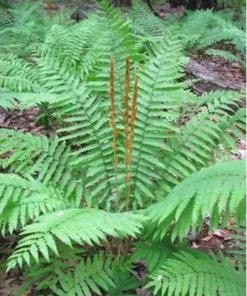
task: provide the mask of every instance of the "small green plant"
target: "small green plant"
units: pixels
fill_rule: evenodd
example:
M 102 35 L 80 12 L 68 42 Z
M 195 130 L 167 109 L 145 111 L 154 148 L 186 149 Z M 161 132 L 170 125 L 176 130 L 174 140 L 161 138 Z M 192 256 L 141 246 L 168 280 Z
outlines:
M 0 227 L 2 235 L 14 232 L 18 234 L 18 243 L 5 265 L 8 271 L 18 266 L 23 270 L 26 281 L 17 294 L 21 296 L 30 285 L 36 288 L 36 293 L 78 296 L 89 295 L 134 295 L 137 288 L 150 289 L 154 295 L 224 295 L 242 296 L 244 292 L 244 271 L 240 264 L 237 268 L 221 253 L 219 258 L 192 251 L 186 245 L 188 231 L 197 231 L 206 217 L 210 217 L 211 227 L 224 225 L 233 214 L 239 223 L 245 220 L 245 165 L 243 160 L 231 161 L 231 151 L 236 149 L 236 138 L 245 138 L 245 112 L 241 107 L 232 113 L 232 106 L 239 105 L 243 94 L 235 92 L 216 91 L 197 97 L 188 90 L 188 84 L 182 81 L 183 66 L 187 60 L 184 55 L 184 40 L 180 38 L 179 28 L 170 28 L 165 36 L 159 35 L 159 24 L 153 30 L 158 34 L 151 38 L 149 32 L 133 30 L 133 22 L 104 2 L 100 5 L 102 11 L 77 24 L 53 24 L 46 30 L 41 43 L 35 40 L 25 47 L 25 54 L 16 52 L 15 48 L 24 49 L 23 44 L 15 39 L 9 40 L 14 50 L 5 52 L 0 58 L 0 105 L 6 108 L 16 107 L 45 106 L 45 113 L 52 124 L 58 128 L 55 136 L 39 136 L 7 129 L 0 129 L 0 167 L 3 171 L 0 175 Z M 138 280 L 133 274 L 133 265 L 142 258 L 147 270 L 145 279 Z

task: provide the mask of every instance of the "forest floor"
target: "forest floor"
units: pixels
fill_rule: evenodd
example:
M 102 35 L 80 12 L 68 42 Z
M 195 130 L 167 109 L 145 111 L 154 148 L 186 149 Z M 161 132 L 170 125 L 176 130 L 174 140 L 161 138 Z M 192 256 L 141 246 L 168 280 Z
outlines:
M 239 64 L 235 62 L 228 62 L 222 58 L 205 55 L 202 51 L 197 53 L 191 54 L 191 58 L 190 62 L 196 63 L 205 68 L 209 71 L 209 75 L 216 75 L 218 80 L 225 83 L 230 86 L 224 89 L 242 89 L 246 87 L 246 77 Z M 7 112 L 0 108 L 0 128 L 5 128 L 42 135 L 51 135 L 57 132 L 53 130 L 47 130 L 45 126 L 39 125 L 35 122 L 39 113 L 37 108 L 31 108 L 24 111 L 16 109 Z M 19 270 L 15 270 L 8 274 L 1 270 L 2 264 L 12 251 L 17 242 L 17 238 L 14 234 L 4 238 L 0 236 L 0 296 L 14 296 L 23 283 L 23 276 Z M 211 251 L 216 252 L 220 250 L 227 250 L 232 248 L 230 237 L 232 233 L 232 225 L 230 222 L 227 228 L 221 229 L 215 229 L 212 233 L 208 229 L 207 221 L 202 229 L 193 239 L 189 237 L 191 243 L 191 247 L 207 252 Z M 221 86 L 210 81 L 200 80 L 192 86 L 191 90 L 197 94 L 201 94 L 212 90 L 223 89 Z M 181 16 L 184 12 L 184 7 L 170 8 L 168 4 L 156 6 L 156 10 L 164 20 L 170 14 Z M 233 159 L 241 159 L 246 158 L 246 141 L 238 140 L 238 151 L 231 154 Z M 198 78 L 190 71 L 185 69 L 186 74 L 185 79 Z M 35 295 L 30 290 L 24 295 Z M 243 107 L 246 107 L 246 103 L 243 98 Z M 91 10 L 93 6 L 90 6 L 86 9 Z

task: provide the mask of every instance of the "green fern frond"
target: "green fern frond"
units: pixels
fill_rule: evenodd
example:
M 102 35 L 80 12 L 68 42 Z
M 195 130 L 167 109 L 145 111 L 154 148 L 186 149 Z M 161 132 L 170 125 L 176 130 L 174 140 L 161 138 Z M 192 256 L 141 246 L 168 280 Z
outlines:
M 53 281 L 57 284 L 52 284 L 50 288 L 56 295 L 63 296 L 61 295 L 82 296 L 86 295 L 90 296 L 97 295 L 102 295 L 100 290 L 108 291 L 110 287 L 114 287 L 113 277 L 113 273 L 111 267 L 111 257 L 104 258 L 103 253 L 96 255 L 92 258 L 88 257 L 86 260 L 82 260 L 77 263 L 76 267 L 72 270 L 67 270 L 66 273 L 59 269 L 55 270 L 55 277 Z
M 0 95 L 0 103 L 2 108 L 7 109 L 13 108 L 16 107 L 20 108 L 21 110 L 26 109 L 32 107 L 38 107 L 42 105 L 43 104 L 49 104 L 54 102 L 57 101 L 57 97 L 58 96 L 47 93 L 29 93 L 25 92 L 19 93 L 21 92 L 16 92 L 4 91 L 4 89 Z
M 134 276 L 130 273 L 130 270 L 123 270 L 114 268 L 112 272 L 113 274 L 113 278 L 114 286 L 109 289 L 108 295 L 111 296 L 117 296 L 115 295 L 122 296 L 135 296 L 134 292 L 132 293 L 128 292 L 131 290 L 132 292 L 140 286 L 140 281 Z
M 0 90 L 4 92 L 2 94 L 0 91 L 0 107 L 4 109 L 4 110 L 8 110 L 12 108 L 14 108 L 15 105 L 17 105 L 17 102 L 12 95 L 9 95 L 8 89 L 2 89 L 4 88 L 0 89 Z
M 65 145 L 65 143 L 59 143 L 59 139 L 56 137 L 50 141 L 47 137 L 43 136 L 35 136 L 29 133 L 23 133 L 12 130 L 1 129 L 1 138 L 0 143 L 1 151 L 4 167 L 10 167 L 10 170 L 16 173 L 20 173 L 23 175 L 27 174 L 31 175 L 35 174 L 40 171 L 42 166 L 42 174 L 43 175 L 37 178 L 41 180 L 44 178 L 42 176 L 47 176 L 49 169 L 49 162 L 54 162 L 56 156 L 60 157 L 64 150 L 69 149 Z M 55 171 L 53 168 L 53 174 L 56 170 L 56 164 L 55 166 Z M 46 178 L 48 182 L 51 178 Z M 51 165 L 54 166 L 55 162 Z M 70 149 L 68 152 L 70 155 Z M 49 175 L 52 175 L 50 171 Z M 58 151 L 55 150 L 58 148 Z
M 204 48 L 210 46 L 211 44 L 216 43 L 221 41 L 225 42 L 229 42 L 235 45 L 238 50 L 244 55 L 246 50 L 245 41 L 245 32 L 239 28 L 229 21 L 223 19 L 219 14 L 215 13 L 211 10 L 202 11 L 200 10 L 189 15 L 182 25 L 181 33 L 184 37 L 185 43 L 189 47 L 195 46 L 198 48 Z
M 22 266 L 25 261 L 28 265 L 33 257 L 37 263 L 39 262 L 40 252 L 47 261 L 49 261 L 49 252 L 50 250 L 59 256 L 55 240 L 58 239 L 66 245 L 72 247 L 72 243 L 94 245 L 102 245 L 101 240 L 105 241 L 109 235 L 114 237 L 121 238 L 128 236 L 134 237 L 139 233 L 143 223 L 147 219 L 143 216 L 129 213 L 114 214 L 99 210 L 67 209 L 69 210 L 62 210 L 55 213 L 45 215 L 38 218 L 35 223 L 25 226 L 22 231 L 23 239 L 21 239 L 15 251 L 10 257 L 8 263 L 8 270 L 18 265 Z
M 231 22 L 227 21 L 220 17 L 216 15 L 214 17 L 217 24 L 222 32 L 220 32 L 215 36 L 214 37 L 217 42 L 224 40 L 228 40 L 231 42 L 230 43 L 234 44 L 237 50 L 239 50 L 245 57 L 246 51 L 246 40 L 245 31 L 241 30 Z M 210 41 L 205 40 L 205 44 L 207 42 L 209 43 Z
M 39 72 L 39 81 L 43 88 L 51 93 L 56 94 L 60 94 L 65 93 L 74 94 L 78 87 L 79 87 L 80 79 L 77 74 L 66 62 L 66 60 L 62 62 L 54 56 L 49 56 L 37 58 L 37 69 Z
M 165 166 L 160 157 L 162 151 L 169 149 L 162 139 L 172 137 L 179 129 L 175 126 L 175 122 L 179 115 L 179 108 L 183 103 L 186 96 L 186 91 L 182 88 L 186 86 L 176 81 L 182 76 L 182 66 L 186 60 L 181 55 L 182 45 L 177 36 L 171 32 L 170 36 L 159 44 L 153 47 L 153 54 L 150 54 L 150 59 L 143 68 L 141 68 L 138 74 L 138 94 L 137 117 L 135 123 L 135 135 L 133 145 L 133 178 L 132 183 L 133 189 L 133 194 L 138 204 L 142 207 L 143 201 L 143 197 L 154 198 L 151 187 L 153 183 L 149 181 L 151 176 L 153 181 L 161 178 L 156 172 L 161 172 L 166 170 Z M 176 62 L 176 69 L 172 66 Z M 176 57 L 180 55 L 180 60 Z
M 117 103 L 122 102 L 123 86 L 123 77 L 125 61 L 125 57 L 129 56 L 133 66 L 138 61 L 142 59 L 140 55 L 141 42 L 133 36 L 129 20 L 123 17 L 122 13 L 118 10 L 111 7 L 106 3 L 102 5 L 102 12 L 100 15 L 100 32 L 96 43 L 95 41 L 86 58 L 89 59 L 90 55 L 95 61 L 91 72 L 87 75 L 86 80 L 89 89 L 95 94 L 104 96 L 108 96 L 107 89 L 108 91 L 109 77 L 109 61 L 111 56 L 114 57 L 115 67 L 115 86 Z
M 55 15 L 51 18 L 46 14 L 45 10 L 40 3 L 36 2 L 31 3 L 25 2 L 27 3 L 20 3 L 13 5 L 8 10 L 10 17 L 11 22 L 9 21 L 5 27 L 1 30 L 0 37 L 0 51 L 9 52 L 14 52 L 20 56 L 26 55 L 30 55 L 33 51 L 31 49 L 33 45 L 42 43 L 44 40 L 47 33 L 53 25 L 60 24 L 60 25 L 67 24 L 70 18 L 70 9 L 67 13 L 60 11 Z M 5 25 L 7 20 L 3 19 Z
M 136 249 L 134 253 L 133 253 L 131 257 L 131 261 L 134 262 L 138 260 L 144 260 L 149 272 L 151 274 L 162 266 L 168 256 L 170 252 L 169 247 L 168 249 L 169 243 L 170 242 L 162 240 L 164 241 L 158 242 L 138 242 L 133 245 L 137 248 Z
M 182 25 L 182 29 L 181 29 L 186 42 L 189 42 L 189 45 L 193 45 L 202 36 L 207 32 L 207 29 L 210 25 L 211 20 L 212 22 L 212 14 L 213 14 L 211 10 L 207 10 L 203 11 L 198 10 L 194 12 L 189 14 Z
M 33 175 L 36 179 L 44 184 L 52 183 L 64 191 L 65 198 L 74 206 L 79 206 L 81 203 L 83 187 L 82 177 L 83 175 L 82 170 L 75 169 L 69 164 L 77 159 L 71 155 L 72 152 L 69 146 L 68 146 L 57 137 L 50 140 L 44 136 L 35 136 L 31 134 L 18 132 L 11 130 L 0 129 L 0 155 L 3 155 L 0 161 L 0 166 L 7 168 L 11 171 L 19 174 L 23 176 L 29 175 Z
M 25 3 L 23 4 L 16 4 L 13 8 L 9 9 L 12 21 L 11 25 L 7 26 L 5 29 L 1 31 L 0 37 L 1 43 L 0 49 L 9 50 L 10 48 L 18 53 L 18 51 L 24 51 L 26 46 L 31 42 L 36 42 L 34 41 L 39 40 L 41 31 L 40 30 L 42 27 L 38 25 L 42 18 L 42 12 L 44 12 L 41 7 L 39 3 Z M 37 14 L 39 10 L 40 14 Z
M 2 54 L 0 60 L 0 87 L 16 92 L 21 92 L 25 91 L 30 92 L 38 91 L 40 89 L 37 83 L 37 76 L 31 65 L 27 62 L 21 59 L 14 55 Z
M 58 132 L 62 135 L 61 139 L 70 141 L 74 144 L 79 145 L 79 149 L 73 153 L 74 160 L 70 163 L 75 169 L 79 168 L 83 165 L 86 175 L 84 180 L 85 188 L 90 188 L 90 194 L 94 199 L 100 192 L 101 198 L 97 202 L 102 202 L 107 197 L 109 198 L 113 192 L 111 179 L 114 169 L 112 165 L 112 150 L 110 146 L 112 135 L 112 131 L 107 119 L 108 115 L 106 103 L 99 98 L 93 95 L 87 97 L 88 91 L 81 91 L 83 95 L 76 104 L 67 104 L 63 106 L 63 113 L 68 115 L 64 120 L 65 127 L 58 130 Z M 101 184 L 97 184 L 100 180 Z
M 232 116 L 230 116 L 221 122 L 219 126 L 221 130 L 220 137 L 218 141 L 220 144 L 216 150 L 216 154 L 218 158 L 225 159 L 229 159 L 232 151 L 238 152 L 237 141 L 237 139 L 245 139 L 246 123 L 246 114 L 245 109 L 241 108 Z
M 72 295 L 76 296 L 80 295 L 84 296 L 85 295 L 102 295 L 102 290 L 108 293 L 115 289 L 115 281 L 116 276 L 115 272 L 116 270 L 113 265 L 113 259 L 111 255 L 107 255 L 102 252 L 91 257 L 82 258 L 84 252 L 80 249 L 76 249 L 63 248 L 63 253 L 61 253 L 61 258 L 53 258 L 52 262 L 47 264 L 44 260 L 41 259 L 42 264 L 41 266 L 33 265 L 31 270 L 27 272 L 28 277 L 33 284 L 39 278 L 39 283 L 36 290 L 39 291 L 48 289 L 53 292 L 53 295 Z M 69 260 L 75 264 L 68 265 L 66 260 Z M 23 290 L 26 288 L 24 285 Z
M 230 262 L 221 255 L 220 258 L 220 262 L 218 262 L 215 256 L 210 257 L 200 252 L 195 252 L 189 251 L 187 252 L 174 253 L 174 258 L 167 259 L 163 267 L 152 276 L 150 282 L 146 287 L 154 289 L 154 294 L 161 293 L 158 295 L 187 295 L 191 296 L 198 295 L 210 296 L 214 295 L 227 296 L 240 296 L 245 295 L 245 276 L 243 268 L 240 265 L 238 272 Z
M 237 264 L 239 263 L 246 267 L 246 225 L 244 224 L 237 226 L 235 226 L 230 229 L 236 233 L 232 233 L 229 238 L 229 248 L 227 248 L 227 255 L 229 255 L 235 260 Z
M 243 92 L 242 92 L 218 90 L 216 91 L 211 91 L 199 97 L 199 106 L 205 104 L 209 112 L 213 114 L 225 115 L 229 114 L 226 112 L 231 111 L 234 113 L 234 111 L 228 108 L 235 105 L 237 108 L 241 102 L 243 98 Z
M 27 180 L 20 178 L 20 177 L 13 174 L 0 174 L 1 197 L 0 212 L 2 214 L 7 205 L 12 201 L 19 201 L 21 197 L 22 199 L 22 194 L 24 194 L 24 197 L 28 195 L 29 186 L 29 182 Z
M 12 19 L 11 21 L 11 16 L 8 10 L 6 9 L 8 8 L 4 8 L 0 7 L 0 28 L 1 30 L 9 26 L 10 24 L 11 26 Z
M 28 180 L 13 174 L 0 174 L 0 228 L 3 235 L 7 231 L 11 233 L 19 226 L 24 226 L 30 219 L 32 220 L 36 218 L 40 215 L 56 209 L 56 210 L 66 205 L 61 196 L 60 192 L 55 190 L 50 186 L 46 186 L 39 182 L 32 179 Z
M 81 23 L 75 24 L 68 26 L 57 25 L 53 25 L 47 33 L 43 42 L 33 44 L 28 48 L 36 55 L 53 59 L 59 60 L 63 63 L 68 65 L 76 71 L 83 73 L 82 68 L 89 66 L 85 60 L 85 56 L 91 48 L 91 37 L 90 33 L 98 34 L 96 29 L 99 24 L 93 19 L 91 20 L 86 20 Z
M 194 232 L 197 227 L 202 225 L 204 219 L 208 214 L 211 217 L 210 222 L 212 228 L 222 222 L 222 214 L 226 220 L 230 218 L 231 213 L 235 213 L 236 216 L 240 221 L 244 219 L 245 214 L 244 210 L 245 194 L 245 162 L 241 160 L 216 164 L 213 166 L 202 170 L 193 174 L 178 185 L 170 192 L 164 200 L 150 207 L 146 211 L 147 215 L 152 219 L 153 227 L 149 227 L 150 231 L 155 239 L 163 238 L 169 229 L 172 222 L 175 222 L 171 229 L 173 241 L 177 236 L 181 239 L 185 237 L 191 228 Z
M 240 109 L 235 114 L 233 109 L 239 104 L 243 95 L 241 93 L 231 92 L 217 91 L 202 95 L 199 99 L 199 106 L 197 107 L 200 111 L 195 110 L 197 115 L 193 114 L 191 119 L 186 121 L 180 128 L 180 133 L 169 139 L 167 145 L 169 149 L 163 153 L 163 162 L 166 167 L 166 169 L 162 175 L 163 179 L 158 186 L 157 192 L 158 196 L 160 190 L 162 194 L 169 191 L 178 183 L 203 167 L 210 165 L 216 162 L 217 158 L 224 159 L 229 159 L 232 150 L 237 149 L 236 139 L 245 137 L 244 133 L 245 129 L 244 123 L 246 119 L 244 110 Z M 230 116 L 228 112 L 234 113 Z
M 153 38 L 154 36 L 161 37 L 163 36 L 166 30 L 166 27 L 163 20 L 162 21 L 153 14 L 149 7 L 142 2 L 138 0 L 134 0 L 136 1 L 133 1 L 131 9 L 128 13 L 127 17 L 131 20 L 131 24 L 133 29 L 133 31 L 137 37 L 137 38 L 141 38 L 141 36 L 149 36 Z
M 23 276 L 26 279 L 23 284 L 16 293 L 16 296 L 21 296 L 31 287 L 35 284 L 35 289 L 39 295 L 43 289 L 47 291 L 52 285 L 53 289 L 58 283 L 58 276 L 55 275 L 57 271 L 67 272 L 72 271 L 72 265 L 67 264 L 69 260 L 72 264 L 72 262 L 76 264 L 80 262 L 85 254 L 85 250 L 81 248 L 76 248 L 72 249 L 64 245 L 60 245 L 58 249 L 59 249 L 59 257 L 53 257 L 51 261 L 52 262 L 48 262 L 44 259 L 40 258 L 40 264 L 38 265 L 32 260 L 32 269 L 25 269 Z

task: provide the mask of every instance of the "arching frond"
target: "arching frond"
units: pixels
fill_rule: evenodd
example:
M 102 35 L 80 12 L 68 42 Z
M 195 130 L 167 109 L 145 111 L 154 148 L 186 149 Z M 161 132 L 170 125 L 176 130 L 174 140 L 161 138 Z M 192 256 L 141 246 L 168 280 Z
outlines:
M 130 18 L 134 33 L 136 34 L 137 38 L 141 38 L 141 36 L 150 37 L 162 37 L 167 29 L 165 25 L 164 24 L 164 20 L 161 21 L 160 18 L 156 17 L 154 14 L 147 5 L 142 2 L 138 0 L 134 0 L 131 9 L 126 17 Z
M 134 262 L 140 260 L 144 260 L 146 267 L 147 265 L 148 272 L 149 274 L 153 274 L 156 270 L 160 268 L 166 260 L 170 252 L 169 247 L 170 242 L 166 241 L 168 240 L 164 240 L 160 242 L 138 242 L 134 244 L 135 248 L 136 248 L 134 252 L 131 256 L 131 261 Z
M 101 6 L 102 10 L 99 20 L 100 22 L 100 34 L 97 35 L 97 42 L 95 42 L 86 57 L 87 59 L 91 56 L 96 58 L 93 68 L 86 78 L 87 84 L 91 91 L 95 94 L 104 96 L 108 96 L 107 92 L 109 83 L 109 61 L 111 56 L 114 57 L 115 65 L 115 85 L 117 102 L 121 104 L 123 93 L 123 76 L 125 61 L 125 57 L 129 55 L 133 68 L 137 61 L 141 60 L 140 54 L 141 42 L 133 36 L 131 29 L 130 22 L 124 17 L 120 11 L 109 6 L 108 1 L 103 1 Z
M 198 295 L 211 296 L 215 295 L 226 296 L 241 296 L 245 294 L 245 276 L 243 268 L 240 266 L 238 272 L 230 262 L 221 255 L 219 263 L 213 254 L 211 258 L 200 252 L 195 252 L 189 251 L 187 252 L 174 253 L 174 258 L 167 259 L 163 267 L 152 276 L 151 277 L 151 281 L 146 287 L 153 287 L 155 296 L 159 292 L 161 296 L 168 295 L 187 295 L 191 296 Z
M 142 206 L 143 202 L 143 198 L 154 198 L 152 191 L 153 180 L 161 179 L 157 172 L 163 172 L 166 168 L 160 157 L 162 152 L 170 148 L 164 143 L 164 139 L 174 135 L 179 129 L 174 125 L 179 113 L 179 109 L 186 97 L 186 92 L 182 83 L 178 83 L 177 80 L 182 74 L 181 68 L 185 61 L 183 57 L 177 58 L 182 49 L 182 45 L 179 41 L 176 35 L 171 33 L 167 39 L 153 47 L 153 55 L 152 53 L 150 59 L 138 73 L 138 94 L 137 115 L 135 123 L 135 133 L 133 145 L 133 161 L 132 170 L 133 174 L 132 185 L 132 191 L 137 203 Z M 171 65 L 175 62 L 177 66 L 175 68 Z
M 60 269 L 55 270 L 55 277 L 53 282 L 57 284 L 52 284 L 50 288 L 55 294 L 60 296 L 65 295 L 81 296 L 86 295 L 91 296 L 96 295 L 102 295 L 100 290 L 108 291 L 110 287 L 114 287 L 113 276 L 113 272 L 111 266 L 111 257 L 104 258 L 104 254 L 100 254 L 93 257 L 94 258 L 87 257 L 87 259 L 79 261 L 74 269 L 64 272 Z
M 0 8 L 0 28 L 1 30 L 9 26 L 10 24 L 11 26 L 12 19 L 11 21 L 11 16 L 7 8 L 1 7 Z
M 242 224 L 238 225 L 233 225 L 233 227 L 231 227 L 231 230 L 234 231 L 230 236 L 229 247 L 227 251 L 227 255 L 234 259 L 234 260 L 236 264 L 240 263 L 241 264 L 246 268 L 246 226 L 245 224 Z
M 231 213 L 235 213 L 236 216 L 240 221 L 244 219 L 245 215 L 245 162 L 243 160 L 216 164 L 214 166 L 207 168 L 195 173 L 186 179 L 174 188 L 163 201 L 152 206 L 147 209 L 147 215 L 152 219 L 153 227 L 149 227 L 149 229 L 155 239 L 163 238 L 171 226 L 172 238 L 173 241 L 177 236 L 181 239 L 184 238 L 192 226 L 192 230 L 196 230 L 197 227 L 202 225 L 204 219 L 208 214 L 210 217 L 211 228 L 221 223 L 223 215 L 226 221 L 230 218 Z
M 30 50 L 34 44 L 39 44 L 43 42 L 47 33 L 53 25 L 57 24 L 61 25 L 67 23 L 70 18 L 70 9 L 67 13 L 60 11 L 52 17 L 46 14 L 44 7 L 42 7 L 41 3 L 35 2 L 30 3 L 26 2 L 24 3 L 17 3 L 11 6 L 8 10 L 8 17 L 7 19 L 2 16 L 2 20 L 5 25 L 0 34 L 0 51 L 9 52 L 14 52 L 20 56 L 26 55 L 31 53 L 33 51 Z
M 35 136 L 29 133 L 24 133 L 2 129 L 0 132 L 0 154 L 4 155 L 0 161 L 0 165 L 5 168 L 9 168 L 12 172 L 20 174 L 24 176 L 29 175 L 33 175 L 36 179 L 44 184 L 48 184 L 50 182 L 64 190 L 65 198 L 74 205 L 79 206 L 81 203 L 83 187 L 83 170 L 75 169 L 69 164 L 77 159 L 71 155 L 71 149 L 67 146 L 65 142 L 61 142 L 58 137 L 55 137 L 51 140 L 44 136 Z
M 163 162 L 166 168 L 162 176 L 163 179 L 160 183 L 157 190 L 157 194 L 161 193 L 168 192 L 177 184 L 193 173 L 199 170 L 203 167 L 210 165 L 220 159 L 229 158 L 231 151 L 237 148 L 236 142 L 237 138 L 245 138 L 244 133 L 245 129 L 244 125 L 246 118 L 244 109 L 239 109 L 234 115 L 229 115 L 228 112 L 235 112 L 231 109 L 241 101 L 242 93 L 219 91 L 215 92 L 211 92 L 200 97 L 199 113 L 196 115 L 193 114 L 191 119 L 185 122 L 180 128 L 180 133 L 168 140 L 168 148 L 163 155 Z
M 221 41 L 225 42 L 227 41 L 235 45 L 238 50 L 244 55 L 246 50 L 245 41 L 245 33 L 232 23 L 228 21 L 223 19 L 220 15 L 215 13 L 211 10 L 201 11 L 203 10 L 199 10 L 194 13 L 188 16 L 183 25 L 181 33 L 184 37 L 185 41 L 188 46 L 195 46 L 195 44 L 197 48 L 205 48 L 210 45 L 217 42 Z
M 55 240 L 57 239 L 67 245 L 72 247 L 72 243 L 76 244 L 101 245 L 103 241 L 107 239 L 107 236 L 111 236 L 121 238 L 128 236 L 132 236 L 134 237 L 139 233 L 143 223 L 146 220 L 144 216 L 132 214 L 133 213 L 122 213 L 114 214 L 99 210 L 67 209 L 69 210 L 62 210 L 55 213 L 45 215 L 38 218 L 35 223 L 33 223 L 24 227 L 22 233 L 24 237 L 20 241 L 15 251 L 10 257 L 8 263 L 8 270 L 18 265 L 22 266 L 25 261 L 28 265 L 32 256 L 38 264 L 40 252 L 48 262 L 49 260 L 49 252 L 51 251 L 59 256 Z
M 50 186 L 46 186 L 38 181 L 25 179 L 13 174 L 0 174 L 0 226 L 2 234 L 5 234 L 7 231 L 11 233 L 19 226 L 24 226 L 30 219 L 32 220 L 36 218 L 40 215 L 66 206 L 66 203 L 64 202 L 60 192 L 55 190 Z
M 23 91 L 32 92 L 39 91 L 40 89 L 37 82 L 37 74 L 31 65 L 27 62 L 21 59 L 14 55 L 1 54 L 0 61 L 0 88 L 4 88 L 6 90 L 4 91 L 25 92 Z

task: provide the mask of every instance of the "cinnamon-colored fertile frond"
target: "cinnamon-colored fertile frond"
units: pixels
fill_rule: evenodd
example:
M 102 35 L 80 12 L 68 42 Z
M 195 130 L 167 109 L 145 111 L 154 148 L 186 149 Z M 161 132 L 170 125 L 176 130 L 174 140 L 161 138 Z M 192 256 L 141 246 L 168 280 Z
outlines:
M 133 141 L 134 133 L 134 124 L 136 117 L 137 100 L 138 90 L 138 81 L 137 76 L 135 79 L 133 93 L 132 103 L 131 110 L 130 127 L 130 135 L 131 141 Z
M 129 206 L 129 202 L 131 191 L 131 180 L 132 176 L 131 172 L 133 143 L 134 135 L 134 124 L 136 117 L 137 95 L 138 83 L 137 78 L 135 78 L 133 90 L 133 96 L 130 104 L 129 100 L 130 82 L 130 58 L 126 56 L 125 63 L 124 83 L 123 106 L 123 131 L 124 137 L 123 142 L 124 150 L 125 150 L 123 159 L 125 166 L 125 180 L 126 202 L 126 209 L 128 212 Z M 117 171 L 118 165 L 118 158 L 117 151 L 118 153 L 117 140 L 118 134 L 119 132 L 116 126 L 116 117 L 117 115 L 115 101 L 115 88 L 114 84 L 115 80 L 114 73 L 115 67 L 113 58 L 111 57 L 110 61 L 109 90 L 110 105 L 109 112 L 109 121 L 112 128 L 112 141 L 110 145 L 113 152 L 113 158 L 112 160 L 115 171 L 116 191 L 118 197 L 117 207 L 119 202 L 118 189 Z
M 132 153 L 133 146 L 134 130 L 134 124 L 136 117 L 137 94 L 138 84 L 137 78 L 135 78 L 133 91 L 133 95 L 130 108 L 129 103 L 129 82 L 130 68 L 130 64 L 129 57 L 127 57 L 126 62 L 124 92 L 124 113 L 123 117 L 125 138 L 124 142 L 125 152 L 124 158 L 125 166 L 125 177 L 126 199 L 126 209 L 128 212 L 131 190 L 131 180 L 132 176 L 131 175 Z
M 130 61 L 129 57 L 126 57 L 125 62 L 125 68 L 124 85 L 124 106 L 123 121 L 125 125 L 128 124 L 129 118 L 129 84 Z
M 112 56 L 110 59 L 110 84 L 109 89 L 110 107 L 110 124 L 113 128 L 115 125 L 115 117 L 116 113 L 115 102 L 115 96 L 114 79 L 115 81 L 114 74 L 114 60 Z
M 115 80 L 114 73 L 114 61 L 113 57 L 111 57 L 110 62 L 110 82 L 109 91 L 110 105 L 110 109 L 109 122 L 113 130 L 112 129 L 113 140 L 111 144 L 111 147 L 114 153 L 113 160 L 113 166 L 116 167 L 117 167 L 118 163 L 117 150 L 117 141 L 118 131 L 116 125 L 116 110 L 115 101 L 115 97 L 114 78 Z

